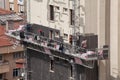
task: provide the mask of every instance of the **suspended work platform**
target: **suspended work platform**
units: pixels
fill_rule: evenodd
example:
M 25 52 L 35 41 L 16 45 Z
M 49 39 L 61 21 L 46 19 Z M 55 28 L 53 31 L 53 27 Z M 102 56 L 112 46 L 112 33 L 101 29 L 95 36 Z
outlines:
M 24 45 L 26 48 L 31 49 L 38 51 L 39 51 L 48 55 L 53 56 L 69 61 L 71 61 L 77 64 L 81 65 L 85 67 L 92 68 L 94 67 L 94 61 L 99 60 L 104 60 L 108 58 L 108 46 L 104 46 L 103 48 L 97 49 L 99 48 L 91 49 L 84 49 L 86 48 L 82 47 L 87 44 L 83 42 L 85 42 L 86 41 L 82 41 L 81 43 L 83 46 L 79 46 L 75 46 L 73 50 L 73 46 L 67 43 L 61 42 L 47 38 L 47 37 L 40 36 L 40 35 L 25 31 L 19 30 L 10 30 L 6 32 L 6 35 L 10 37 L 12 38 L 10 39 L 15 39 Z

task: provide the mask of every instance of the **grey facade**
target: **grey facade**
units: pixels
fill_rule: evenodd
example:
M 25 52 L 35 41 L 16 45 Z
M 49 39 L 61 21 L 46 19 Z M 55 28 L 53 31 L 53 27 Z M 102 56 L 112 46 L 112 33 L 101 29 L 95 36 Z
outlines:
M 98 80 L 98 69 L 97 62 L 95 63 L 95 67 L 92 69 L 86 68 L 77 64 L 74 65 L 74 69 L 75 68 L 73 72 L 73 69 L 72 64 L 69 62 L 63 59 L 62 59 L 55 57 L 53 58 L 55 59 L 51 59 L 51 56 L 48 55 L 41 52 L 36 51 L 31 49 L 27 49 L 27 54 L 28 58 L 27 63 L 28 61 L 28 79 L 31 80 L 39 80 L 37 79 L 42 80 L 73 80 L 71 79 L 80 80 Z M 50 68 L 51 62 L 49 61 L 53 60 L 54 61 L 53 65 L 53 69 L 51 72 Z M 72 57 L 68 56 L 67 57 L 68 59 L 72 59 Z M 62 53 L 57 53 L 60 54 L 64 54 Z M 74 74 L 74 78 L 73 76 Z

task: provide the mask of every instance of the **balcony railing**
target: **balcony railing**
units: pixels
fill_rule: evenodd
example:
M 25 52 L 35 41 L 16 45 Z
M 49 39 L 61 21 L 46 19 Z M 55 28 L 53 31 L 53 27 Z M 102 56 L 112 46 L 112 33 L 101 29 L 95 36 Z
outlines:
M 21 37 L 20 33 L 21 35 L 20 31 L 14 30 L 10 30 L 12 31 L 9 31 L 5 34 L 8 35 L 10 37 L 14 38 L 21 41 L 26 42 L 39 46 L 47 47 L 48 49 L 52 49 L 56 51 L 61 52 L 67 55 L 73 56 L 73 57 L 81 59 L 83 61 L 83 65 L 85 62 L 85 65 L 90 66 L 86 64 L 91 63 L 93 66 L 93 60 L 102 60 L 108 58 L 108 47 L 99 49 L 95 49 L 89 50 L 91 49 L 85 49 L 81 47 L 77 46 L 76 45 L 73 49 L 73 46 L 69 44 L 62 42 L 61 42 L 54 40 L 50 39 L 46 37 L 41 36 L 33 33 L 23 31 L 22 36 L 21 38 L 20 35 Z M 86 52 L 83 51 L 85 50 Z

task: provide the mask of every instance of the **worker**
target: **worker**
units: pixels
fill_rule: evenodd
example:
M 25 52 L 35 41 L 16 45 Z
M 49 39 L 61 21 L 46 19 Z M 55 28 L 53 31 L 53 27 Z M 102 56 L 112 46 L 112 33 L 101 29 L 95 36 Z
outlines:
M 81 43 L 81 52 L 86 53 L 87 43 L 87 39 L 83 39 L 83 41 Z
M 61 42 L 59 49 L 62 53 L 64 51 L 64 47 L 62 43 Z
M 23 39 L 25 38 L 24 31 L 22 29 L 20 32 L 20 38 Z
M 81 43 L 81 47 L 83 48 L 87 48 L 87 40 L 85 38 Z

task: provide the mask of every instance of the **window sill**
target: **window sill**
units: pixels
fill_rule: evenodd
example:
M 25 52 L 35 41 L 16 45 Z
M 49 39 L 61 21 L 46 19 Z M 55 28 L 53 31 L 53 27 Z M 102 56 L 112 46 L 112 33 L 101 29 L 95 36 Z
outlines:
M 54 20 L 49 20 L 49 22 L 54 23 L 56 21 Z
M 71 25 L 70 23 L 70 28 L 73 28 L 74 26 L 75 25 Z

